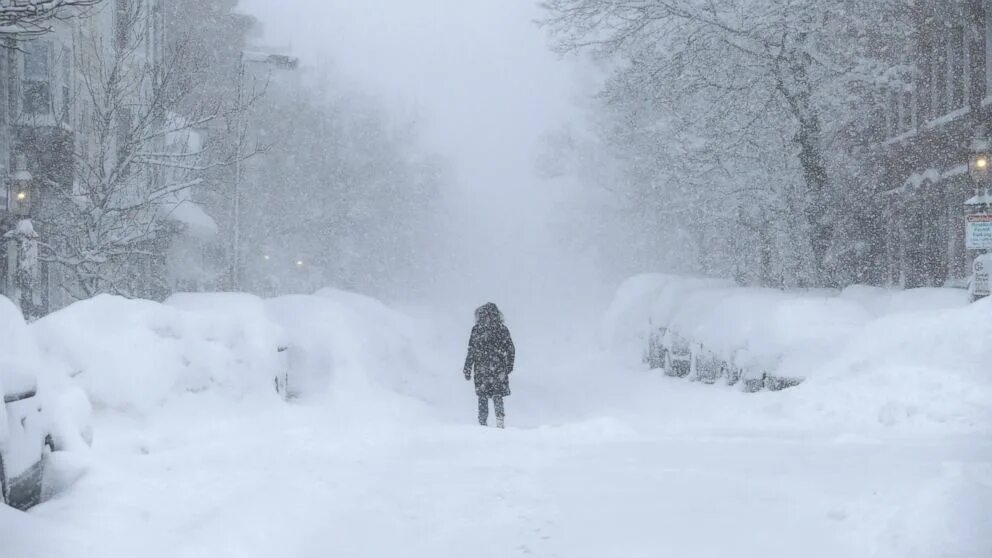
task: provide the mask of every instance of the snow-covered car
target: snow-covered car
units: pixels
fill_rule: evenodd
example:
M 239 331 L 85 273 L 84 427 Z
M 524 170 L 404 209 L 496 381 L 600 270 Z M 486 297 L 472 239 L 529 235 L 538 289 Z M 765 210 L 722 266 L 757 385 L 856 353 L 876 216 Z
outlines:
M 37 394 L 37 385 L 33 378 L 9 369 L 0 372 L 0 391 L 3 395 L 3 404 L 0 410 L 0 502 L 19 509 L 27 509 L 41 501 L 44 474 L 48 454 L 56 448 L 51 433 L 51 424 Z
M 0 503 L 21 509 L 26 509 L 40 502 L 54 451 L 76 449 L 89 444 L 92 438 L 89 422 L 90 407 L 85 394 L 69 380 L 68 376 L 46 364 L 16 306 L 4 297 L 0 296 L 0 338 L 5 342 L 0 354 Z

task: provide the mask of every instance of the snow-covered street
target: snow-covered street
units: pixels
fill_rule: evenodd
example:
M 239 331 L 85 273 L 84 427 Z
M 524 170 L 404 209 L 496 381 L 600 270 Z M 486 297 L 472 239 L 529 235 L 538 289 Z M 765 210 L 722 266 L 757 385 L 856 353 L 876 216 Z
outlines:
M 0 0 L 0 439 L 0 558 L 992 558 L 992 0 L 521 0 Z
M 975 556 L 990 543 L 987 520 L 992 500 L 992 442 L 974 437 L 876 438 L 848 433 L 760 425 L 768 399 L 633 371 L 602 369 L 610 363 L 591 355 L 552 372 L 521 366 L 519 395 L 509 398 L 509 429 L 501 431 L 473 426 L 474 400 L 455 372 L 445 404 L 413 402 L 400 397 L 373 400 L 342 392 L 325 401 L 265 405 L 214 401 L 207 394 L 178 399 L 153 418 L 137 420 L 110 413 L 99 418 L 92 470 L 67 494 L 35 510 L 29 520 L 43 523 L 49 539 L 29 536 L 8 557 L 148 557 L 499 556 L 624 557 L 671 555 L 698 556 Z M 589 390 L 557 383 L 572 378 Z

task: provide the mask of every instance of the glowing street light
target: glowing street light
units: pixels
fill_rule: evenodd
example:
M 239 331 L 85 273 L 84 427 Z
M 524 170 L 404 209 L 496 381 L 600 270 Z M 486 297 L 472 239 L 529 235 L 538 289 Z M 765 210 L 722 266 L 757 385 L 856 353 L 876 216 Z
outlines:
M 970 159 L 969 170 L 974 178 L 979 179 L 986 177 L 989 172 L 989 158 L 988 154 L 982 153 L 974 153 Z
M 980 135 L 976 135 L 976 137 L 971 143 L 968 164 L 969 172 L 972 178 L 977 182 L 981 183 L 987 180 L 992 169 L 992 159 L 990 159 L 990 141 Z
M 10 183 L 9 196 L 7 201 L 8 209 L 12 214 L 23 217 L 30 214 L 31 198 L 31 190 L 32 182 L 34 178 L 32 174 L 27 168 L 26 156 L 23 154 L 19 154 L 16 159 L 14 172 L 10 177 Z

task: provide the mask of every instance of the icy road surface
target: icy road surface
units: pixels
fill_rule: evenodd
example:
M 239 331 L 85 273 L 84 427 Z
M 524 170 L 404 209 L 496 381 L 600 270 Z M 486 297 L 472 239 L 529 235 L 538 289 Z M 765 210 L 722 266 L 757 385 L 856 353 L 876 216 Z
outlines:
M 46 540 L 16 540 L 10 557 L 159 558 L 342 557 L 753 557 L 978 556 L 990 548 L 992 448 L 987 440 L 948 437 L 884 439 L 805 428 L 763 428 L 748 417 L 734 427 L 734 416 L 760 400 L 728 389 L 696 385 L 638 372 L 602 374 L 610 381 L 562 385 L 560 390 L 542 390 L 539 381 L 521 379 L 508 403 L 509 429 L 502 431 L 472 425 L 475 401 L 455 370 L 449 406 L 440 410 L 402 399 L 339 394 L 333 400 L 289 405 L 221 402 L 202 395 L 181 399 L 153 418 L 133 419 L 107 413 L 99 419 L 92 470 L 67 493 L 27 516 L 46 532 Z

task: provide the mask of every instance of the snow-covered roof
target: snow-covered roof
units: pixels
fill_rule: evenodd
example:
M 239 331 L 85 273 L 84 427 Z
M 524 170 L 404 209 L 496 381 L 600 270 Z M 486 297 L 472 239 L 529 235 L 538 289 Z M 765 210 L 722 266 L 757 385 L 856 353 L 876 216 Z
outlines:
M 975 196 L 971 198 L 964 203 L 967 205 L 992 205 L 992 192 L 987 191 L 983 193 Z
M 38 236 L 33 226 L 33 222 L 29 219 L 23 219 L 17 223 L 13 230 L 9 231 L 4 235 L 5 237 L 20 236 L 31 238 L 37 238 Z
M 935 168 L 931 168 L 911 174 L 905 181 L 902 186 L 884 192 L 881 194 L 887 196 L 903 194 L 919 188 L 924 184 L 929 183 L 935 184 L 947 179 L 964 175 L 968 173 L 969 169 L 967 164 L 960 164 L 947 169 L 943 171 Z
M 190 200 L 186 199 L 172 204 L 164 204 L 162 208 L 166 217 L 185 226 L 187 234 L 202 239 L 211 239 L 218 234 L 219 228 L 215 220 L 207 214 L 201 206 Z

